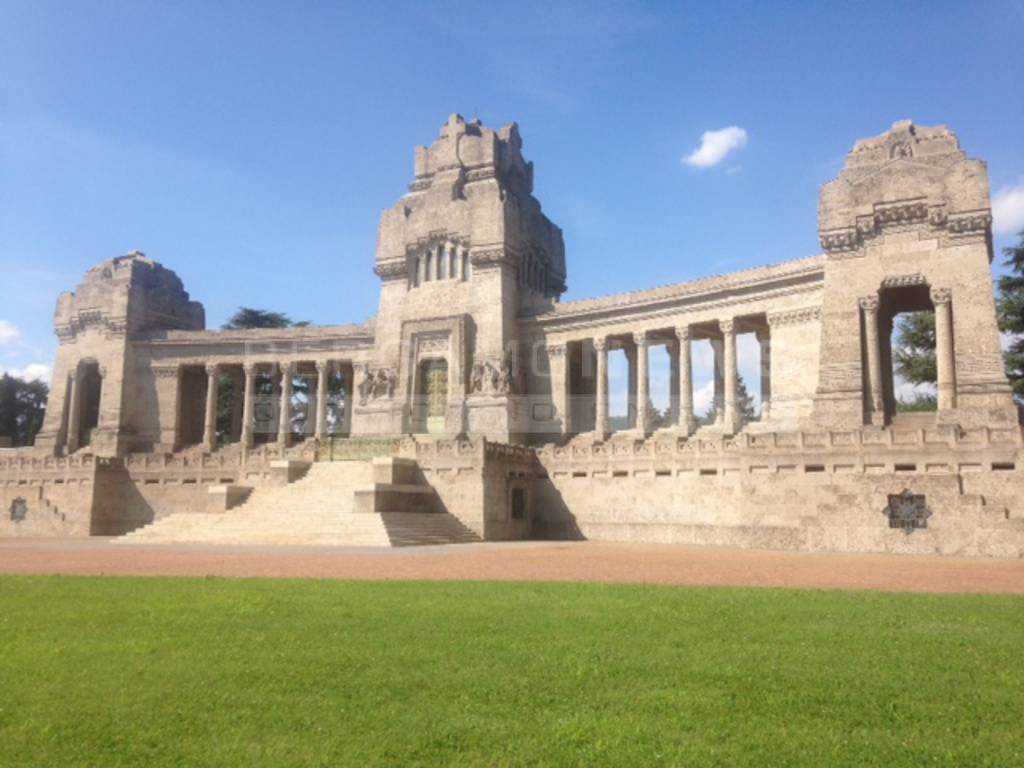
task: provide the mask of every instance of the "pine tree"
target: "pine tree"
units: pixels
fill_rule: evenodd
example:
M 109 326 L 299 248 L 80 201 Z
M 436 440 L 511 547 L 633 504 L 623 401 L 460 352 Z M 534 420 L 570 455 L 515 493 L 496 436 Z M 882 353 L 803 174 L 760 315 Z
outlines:
M 1019 235 L 1020 240 L 1016 246 L 1003 248 L 1003 252 L 1006 258 L 1003 264 L 1010 269 L 1010 274 L 1000 277 L 998 281 L 998 308 L 1001 330 L 1013 337 L 1004 355 L 1007 374 L 1011 382 L 1015 396 L 1020 400 L 1024 400 L 1024 230 Z
M 937 380 L 937 372 L 935 352 L 935 317 L 933 312 L 916 312 L 903 315 L 899 318 L 897 329 L 896 348 L 893 353 L 893 361 L 897 373 L 903 380 L 916 385 L 925 384 L 935 384 Z
M 240 307 L 221 328 L 228 330 L 298 327 L 308 326 L 308 321 L 293 322 L 287 314 L 265 310 L 256 309 L 248 307 Z

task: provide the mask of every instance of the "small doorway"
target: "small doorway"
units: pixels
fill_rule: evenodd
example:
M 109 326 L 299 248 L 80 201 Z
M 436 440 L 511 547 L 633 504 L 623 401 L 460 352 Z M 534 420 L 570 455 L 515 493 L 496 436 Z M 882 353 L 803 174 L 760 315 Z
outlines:
M 433 434 L 445 434 L 446 424 L 448 393 L 448 365 L 446 360 L 425 360 L 420 366 L 418 394 L 418 431 Z
M 94 430 L 98 427 L 99 423 L 102 388 L 102 377 L 97 363 L 90 362 L 83 364 L 80 370 L 80 395 L 81 411 L 79 429 L 78 444 L 81 448 L 91 445 Z

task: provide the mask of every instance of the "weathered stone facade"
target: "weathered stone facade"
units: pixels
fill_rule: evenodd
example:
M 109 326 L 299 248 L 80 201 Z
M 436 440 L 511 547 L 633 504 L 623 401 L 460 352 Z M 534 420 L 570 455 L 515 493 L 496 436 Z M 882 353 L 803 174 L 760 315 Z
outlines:
M 881 136 L 857 142 L 838 178 L 823 187 L 818 210 L 822 255 L 692 282 L 589 300 L 559 302 L 568 278 L 562 236 L 533 195 L 533 172 L 515 124 L 496 131 L 453 114 L 431 147 L 418 148 L 410 189 L 381 217 L 375 268 L 381 282 L 379 313 L 366 325 L 239 331 L 204 331 L 204 315 L 173 273 L 137 252 L 91 269 L 77 290 L 59 297 L 55 323 L 60 342 L 46 422 L 34 449 L 0 450 L 1 532 L 120 533 L 169 515 L 236 506 L 253 487 L 286 483 L 309 462 L 399 451 L 418 463 L 417 482 L 380 483 L 379 499 L 420 499 L 428 486 L 436 505 L 484 539 L 547 535 L 821 549 L 1019 556 L 1024 552 L 1024 504 L 1018 501 L 1023 459 L 1018 415 L 1003 368 L 992 286 L 991 214 L 986 166 L 966 156 L 951 131 L 899 122 Z M 890 338 L 896 314 L 908 311 L 935 311 L 938 410 L 915 414 L 897 413 Z M 694 410 L 692 348 L 697 341 L 709 341 L 715 358 L 715 420 L 700 427 Z M 754 333 L 760 352 L 761 411 L 754 420 L 743 413 L 736 338 Z M 626 420 L 609 415 L 609 354 L 621 351 L 630 365 Z M 670 361 L 670 408 L 658 414 L 651 404 L 650 349 L 663 345 Z M 906 506 L 923 495 L 921 526 L 894 525 L 890 496 Z

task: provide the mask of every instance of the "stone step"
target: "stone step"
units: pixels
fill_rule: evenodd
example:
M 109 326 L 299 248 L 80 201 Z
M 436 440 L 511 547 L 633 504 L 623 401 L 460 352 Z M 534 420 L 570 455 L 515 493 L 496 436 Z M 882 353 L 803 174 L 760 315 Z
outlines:
M 433 512 L 434 491 L 428 486 L 417 483 L 418 467 L 408 460 L 377 459 L 371 462 L 314 462 L 302 477 L 287 485 L 258 488 L 238 507 L 219 513 L 179 513 L 168 516 L 119 539 L 130 543 L 196 543 L 230 545 L 320 545 L 405 546 L 480 541 L 480 537 L 450 514 Z M 370 500 L 369 511 L 356 511 L 354 506 L 357 491 Z M 399 505 L 398 509 L 388 509 L 391 502 Z

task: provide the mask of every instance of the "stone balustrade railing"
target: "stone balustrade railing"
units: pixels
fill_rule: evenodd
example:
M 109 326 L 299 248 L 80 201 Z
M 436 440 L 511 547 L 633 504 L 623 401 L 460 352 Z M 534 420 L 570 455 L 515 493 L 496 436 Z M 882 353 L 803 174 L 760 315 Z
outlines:
M 804 472 L 925 471 L 929 472 L 964 471 L 968 469 L 1024 470 L 1024 447 L 1021 428 L 989 428 L 967 429 L 951 426 L 933 428 L 836 431 L 798 431 L 727 436 L 711 434 L 682 438 L 656 436 L 646 439 L 623 439 L 590 443 L 576 441 L 563 445 L 547 445 L 537 449 L 537 457 L 548 471 L 583 473 L 590 469 L 627 468 L 698 470 L 705 474 L 797 471 Z

